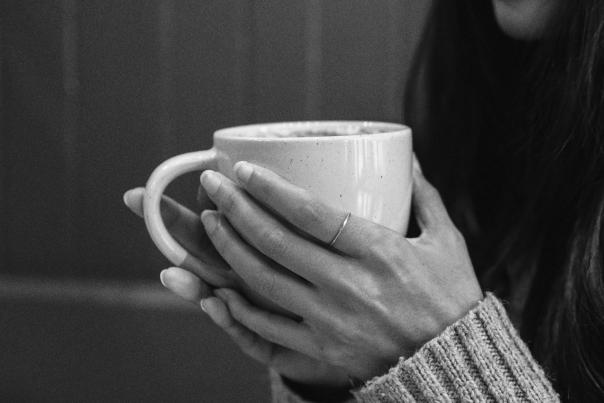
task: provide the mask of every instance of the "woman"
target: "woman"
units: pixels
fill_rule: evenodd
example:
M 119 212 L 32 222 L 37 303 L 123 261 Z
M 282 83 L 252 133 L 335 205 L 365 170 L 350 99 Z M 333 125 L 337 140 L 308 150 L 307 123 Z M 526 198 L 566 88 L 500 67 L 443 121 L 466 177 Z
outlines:
M 418 228 L 406 238 L 375 225 L 324 205 L 268 170 L 242 162 L 236 166 L 240 188 L 216 172 L 206 172 L 201 176 L 202 189 L 220 211 L 204 211 L 199 229 L 197 216 L 168 199 L 165 210 L 176 237 L 209 264 L 231 267 L 256 291 L 303 318 L 300 322 L 253 307 L 234 289 L 210 291 L 194 274 L 176 267 L 161 272 L 162 283 L 178 295 L 198 303 L 249 355 L 271 367 L 275 400 L 343 401 L 354 396 L 361 401 L 558 401 L 604 401 L 604 173 L 604 4 L 599 0 L 566 1 L 558 0 L 436 0 L 407 93 L 405 120 L 414 128 L 416 149 L 426 175 L 415 162 L 413 206 Z M 142 188 L 127 192 L 125 202 L 140 216 Z M 197 241 L 209 239 L 218 250 L 211 253 Z M 317 239 L 317 243 L 298 236 L 300 230 Z M 332 248 L 325 246 L 338 234 Z

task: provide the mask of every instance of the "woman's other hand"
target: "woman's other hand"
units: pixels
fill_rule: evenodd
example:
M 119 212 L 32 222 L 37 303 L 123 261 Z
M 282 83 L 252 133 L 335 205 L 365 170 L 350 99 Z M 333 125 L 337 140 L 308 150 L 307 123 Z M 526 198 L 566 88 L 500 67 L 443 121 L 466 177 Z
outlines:
M 327 388 L 341 388 L 345 390 L 349 387 L 348 379 L 345 371 L 318 361 L 300 353 L 270 342 L 251 331 L 233 319 L 225 303 L 219 298 L 212 296 L 205 296 L 198 291 L 204 287 L 203 282 L 191 272 L 178 268 L 173 267 L 162 271 L 161 280 L 164 285 L 177 295 L 191 302 L 198 304 L 218 326 L 224 330 L 246 355 L 273 369 L 283 376 L 300 383 Z M 245 304 L 250 309 L 258 309 L 253 307 L 242 297 L 237 294 L 238 303 Z M 225 291 L 219 290 L 219 295 Z
M 210 270 L 225 273 L 230 272 L 230 267 L 216 251 L 208 237 L 201 223 L 199 215 L 182 205 L 167 196 L 162 196 L 161 211 L 163 221 L 172 237 L 176 240 L 192 255 L 198 258 L 205 267 L 201 268 L 196 266 L 183 267 L 200 276 L 205 272 Z M 123 196 L 124 203 L 133 213 L 142 218 L 144 214 L 143 208 L 144 188 L 140 187 L 126 191 Z M 201 209 L 213 208 L 213 204 L 200 193 L 197 200 Z M 209 286 L 205 283 L 200 283 L 205 295 L 209 295 Z M 236 284 L 235 279 L 232 286 Z
M 246 163 L 240 163 L 235 167 L 241 187 L 219 173 L 206 170 L 202 176 L 202 185 L 219 211 L 205 211 L 201 216 L 207 233 L 220 255 L 251 288 L 302 318 L 298 321 L 261 310 L 247 303 L 238 292 L 228 289 L 217 290 L 216 295 L 225 302 L 239 329 L 245 329 L 271 343 L 345 370 L 348 375 L 363 381 L 384 373 L 402 356 L 407 356 L 465 314 L 483 298 L 463 238 L 451 221 L 438 193 L 426 180 L 417 165 L 414 169 L 413 205 L 421 232 L 419 237 L 411 239 L 377 224 L 352 216 L 333 247 L 328 246 L 348 213 L 325 205 L 312 195 L 266 169 Z
M 296 382 L 327 388 L 348 389 L 348 379 L 344 371 L 273 343 L 268 342 L 246 328 L 233 319 L 224 303 L 213 295 L 211 287 L 190 270 L 173 267 L 160 272 L 160 278 L 163 285 L 178 296 L 201 307 L 216 324 L 224 330 L 241 349 L 244 353 L 261 363 L 272 368 L 280 374 Z M 171 234 L 187 251 L 218 270 L 230 270 L 222 258 L 216 251 L 206 235 L 198 215 L 164 195 L 161 208 L 163 220 Z M 124 193 L 124 201 L 131 211 L 141 218 L 143 217 L 143 204 L 144 188 L 135 188 Z M 198 202 L 202 208 L 212 208 L 213 206 L 205 196 L 205 190 L 198 193 Z

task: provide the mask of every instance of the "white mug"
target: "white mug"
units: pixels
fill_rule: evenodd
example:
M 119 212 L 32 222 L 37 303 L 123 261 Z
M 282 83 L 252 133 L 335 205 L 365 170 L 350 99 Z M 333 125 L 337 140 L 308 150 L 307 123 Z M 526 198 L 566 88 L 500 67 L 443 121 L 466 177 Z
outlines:
M 144 217 L 148 231 L 159 250 L 176 266 L 185 266 L 189 263 L 201 264 L 168 234 L 160 213 L 160 202 L 162 194 L 169 183 L 179 176 L 192 171 L 215 170 L 234 180 L 233 165 L 239 161 L 246 161 L 268 168 L 295 184 L 310 191 L 326 203 L 404 234 L 407 229 L 410 210 L 412 185 L 412 142 L 411 129 L 403 125 L 391 123 L 352 121 L 301 121 L 294 122 L 258 124 L 221 129 L 214 133 L 214 144 L 211 149 L 179 155 L 167 160 L 155 169 L 147 182 L 144 203 Z M 230 286 L 220 273 L 209 273 L 205 281 L 214 286 Z

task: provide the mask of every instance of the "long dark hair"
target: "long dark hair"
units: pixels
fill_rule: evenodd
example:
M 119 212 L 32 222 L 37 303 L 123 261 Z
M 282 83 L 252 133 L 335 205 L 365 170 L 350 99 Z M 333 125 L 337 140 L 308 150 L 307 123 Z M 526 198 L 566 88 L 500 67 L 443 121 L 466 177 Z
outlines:
M 517 279 L 531 278 L 519 325 L 524 339 L 552 379 L 562 398 L 569 401 L 604 400 L 604 3 L 600 0 L 565 1 L 546 35 L 536 41 L 518 41 L 505 36 L 497 26 L 490 1 L 462 0 L 436 0 L 407 87 L 403 119 L 414 128 L 415 147 L 426 174 L 440 190 L 452 216 L 466 237 L 483 288 L 493 290 L 504 300 L 523 283 Z

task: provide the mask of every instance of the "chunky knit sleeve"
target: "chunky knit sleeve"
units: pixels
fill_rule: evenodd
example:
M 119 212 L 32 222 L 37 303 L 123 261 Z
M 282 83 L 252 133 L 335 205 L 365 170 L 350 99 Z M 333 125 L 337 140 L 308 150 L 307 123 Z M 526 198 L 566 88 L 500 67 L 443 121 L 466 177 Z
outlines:
M 504 308 L 494 295 L 489 294 L 480 304 L 434 339 L 428 342 L 411 357 L 402 359 L 386 374 L 371 380 L 353 393 L 357 401 L 368 402 L 558 402 L 559 398 L 543 371 L 533 358 L 511 323 Z M 305 402 L 299 399 L 274 377 L 273 382 L 274 402 Z
M 450 326 L 440 335 L 426 344 L 408 359 L 403 359 L 386 374 L 370 381 L 361 389 L 355 392 L 356 399 L 363 402 L 509 402 L 558 402 L 559 398 L 543 371 L 537 363 L 511 323 L 504 308 L 494 295 L 489 294 L 482 302 L 461 319 Z

